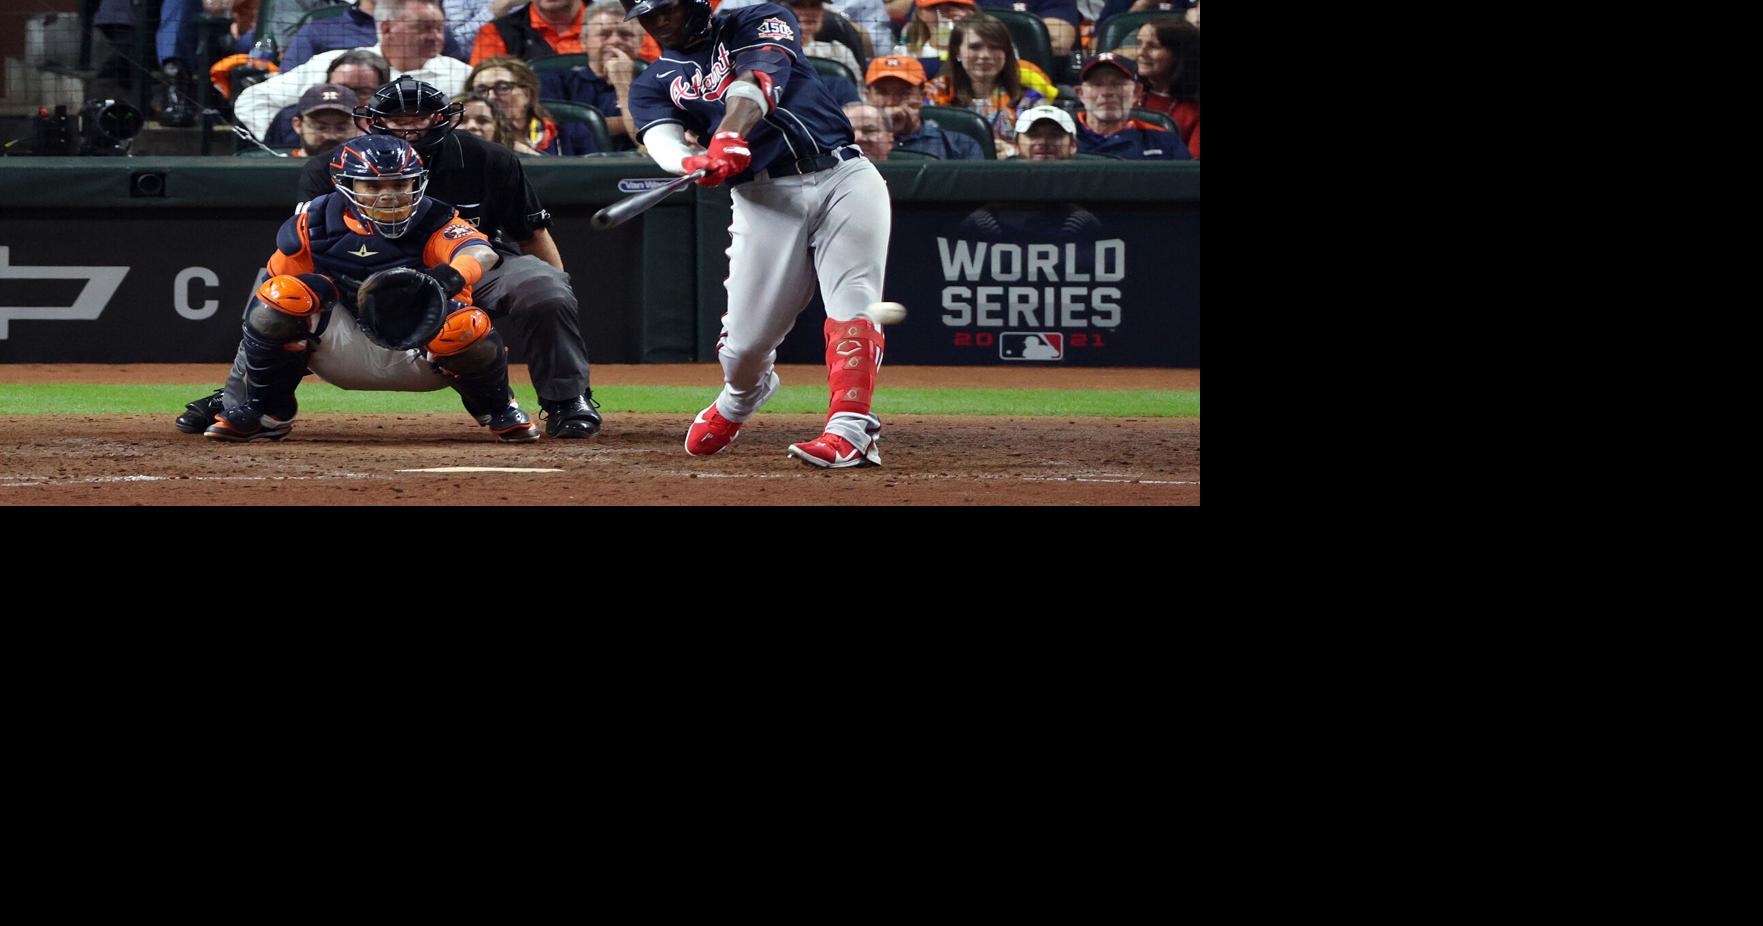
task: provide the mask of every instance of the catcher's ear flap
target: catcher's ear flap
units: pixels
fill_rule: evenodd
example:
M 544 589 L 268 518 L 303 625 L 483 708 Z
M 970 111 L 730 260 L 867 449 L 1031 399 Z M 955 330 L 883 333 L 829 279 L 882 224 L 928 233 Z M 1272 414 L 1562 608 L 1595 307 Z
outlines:
M 406 351 L 425 347 L 442 328 L 452 303 L 437 280 L 413 268 L 395 268 L 374 273 L 358 289 L 356 320 L 361 331 L 374 343 L 389 350 Z

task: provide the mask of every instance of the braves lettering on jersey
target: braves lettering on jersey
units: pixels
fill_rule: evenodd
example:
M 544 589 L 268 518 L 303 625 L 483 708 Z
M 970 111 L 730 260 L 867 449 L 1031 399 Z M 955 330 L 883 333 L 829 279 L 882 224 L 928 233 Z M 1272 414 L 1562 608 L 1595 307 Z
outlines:
M 749 170 L 730 179 L 741 184 L 774 162 L 786 163 L 816 157 L 855 141 L 851 125 L 808 61 L 798 41 L 799 26 L 791 10 L 768 2 L 713 15 L 709 40 L 691 54 L 670 48 L 633 81 L 628 100 L 638 136 L 657 125 L 680 124 L 706 142 L 725 115 L 723 96 L 737 74 L 745 70 L 763 72 L 769 80 L 772 109 L 746 136 L 753 156 Z

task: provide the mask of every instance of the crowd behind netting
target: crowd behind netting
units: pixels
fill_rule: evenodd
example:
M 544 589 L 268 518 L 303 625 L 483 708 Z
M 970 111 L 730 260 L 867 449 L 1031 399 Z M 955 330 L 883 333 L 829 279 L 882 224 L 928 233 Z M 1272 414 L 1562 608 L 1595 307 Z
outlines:
M 29 28 L 25 60 L 7 59 L 8 98 L 38 92 L 35 147 L 66 148 L 39 153 L 121 154 L 141 127 L 231 126 L 236 140 L 207 153 L 263 157 L 324 155 L 357 132 L 352 113 L 383 84 L 405 73 L 436 86 L 465 108 L 459 128 L 531 157 L 612 157 L 641 154 L 627 113 L 630 84 L 662 51 L 614 0 L 61 0 L 79 12 L 37 14 Z M 862 152 L 873 160 L 1085 159 L 1186 160 L 1200 157 L 1200 0 L 772 0 L 795 14 L 806 58 L 847 114 Z M 97 86 L 68 90 L 60 75 L 89 75 Z M 709 0 L 719 12 L 768 0 Z M 28 153 L 32 139 L 13 139 L 6 154 Z M 50 108 L 58 92 L 72 102 Z

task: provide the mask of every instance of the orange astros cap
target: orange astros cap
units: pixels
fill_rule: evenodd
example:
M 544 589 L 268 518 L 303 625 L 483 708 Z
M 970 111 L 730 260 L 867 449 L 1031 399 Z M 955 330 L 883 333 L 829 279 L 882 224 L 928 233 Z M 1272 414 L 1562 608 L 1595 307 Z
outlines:
M 866 75 L 866 84 L 872 85 L 882 78 L 893 77 L 903 79 L 915 86 L 921 86 L 927 82 L 927 77 L 922 64 L 917 58 L 903 55 L 893 55 L 871 59 Z
M 916 6 L 920 8 L 924 8 L 947 3 L 955 3 L 972 6 L 977 6 L 974 0 L 916 0 Z

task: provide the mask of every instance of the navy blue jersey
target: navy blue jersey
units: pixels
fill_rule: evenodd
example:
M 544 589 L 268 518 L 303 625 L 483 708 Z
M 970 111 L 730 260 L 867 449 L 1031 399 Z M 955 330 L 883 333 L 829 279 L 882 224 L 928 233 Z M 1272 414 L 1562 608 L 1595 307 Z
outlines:
M 746 134 L 752 156 L 750 169 L 730 179 L 740 183 L 775 162 L 784 163 L 820 155 L 855 141 L 850 123 L 822 83 L 800 47 L 797 20 L 790 10 L 768 2 L 713 15 L 709 40 L 691 54 L 668 48 L 634 80 L 628 100 L 639 140 L 648 129 L 661 124 L 678 124 L 696 133 L 705 145 L 725 114 L 723 95 L 739 72 L 753 69 L 769 76 L 772 110 Z
M 1179 135 L 1138 120 L 1130 120 L 1128 127 L 1112 135 L 1102 136 L 1089 128 L 1080 113 L 1078 128 L 1078 152 L 1096 154 L 1128 160 L 1191 160 L 1191 155 Z

